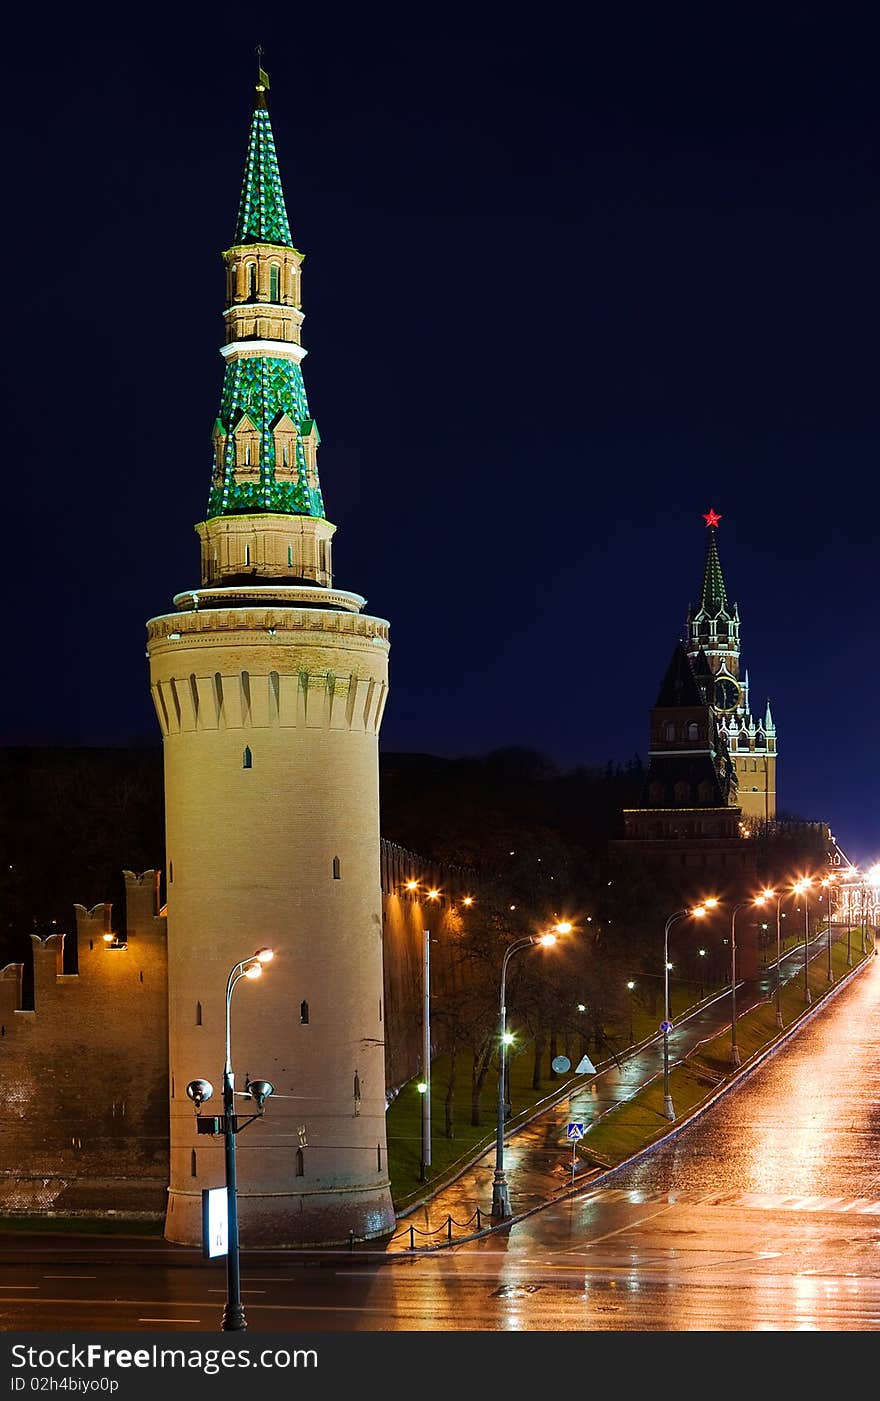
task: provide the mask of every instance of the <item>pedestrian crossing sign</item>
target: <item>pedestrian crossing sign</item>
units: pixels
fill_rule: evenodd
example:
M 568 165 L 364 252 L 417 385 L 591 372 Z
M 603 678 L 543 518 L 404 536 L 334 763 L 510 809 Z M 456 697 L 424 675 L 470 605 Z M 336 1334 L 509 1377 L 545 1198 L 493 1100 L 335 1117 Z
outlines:
M 575 1142 L 583 1138 L 585 1130 L 584 1122 L 569 1122 L 567 1126 L 567 1140 Z

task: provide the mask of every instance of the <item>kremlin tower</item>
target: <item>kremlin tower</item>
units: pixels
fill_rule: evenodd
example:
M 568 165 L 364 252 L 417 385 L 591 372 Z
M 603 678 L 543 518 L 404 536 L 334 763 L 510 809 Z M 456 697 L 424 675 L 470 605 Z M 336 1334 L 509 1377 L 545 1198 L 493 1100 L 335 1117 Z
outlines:
M 704 515 L 709 533 L 700 604 L 688 610 L 686 626 L 686 647 L 698 681 L 718 720 L 720 732 L 729 752 L 736 779 L 737 799 L 744 820 L 771 821 L 776 816 L 776 729 L 767 700 L 763 718 L 756 718 L 750 711 L 748 670 L 740 676 L 740 624 L 738 604 L 729 604 L 717 548 L 717 529 L 721 516 L 711 510 Z
M 239 1215 L 243 1245 L 318 1245 L 382 1236 L 394 1227 L 386 1154 L 378 764 L 378 735 L 388 688 L 389 624 L 362 612 L 365 599 L 332 586 L 331 546 L 335 528 L 326 518 L 317 467 L 318 429 L 305 396 L 300 285 L 303 256 L 292 243 L 267 107 L 268 78 L 260 71 L 234 242 L 223 255 L 226 273 L 224 373 L 206 517 L 196 528 L 201 546 L 201 583 L 174 597 L 174 610 L 147 623 L 151 689 L 163 737 L 166 809 L 171 1170 L 165 1235 L 187 1245 L 201 1241 L 201 1189 L 224 1183 L 223 1139 L 198 1133 L 186 1083 L 205 1077 L 219 1090 L 224 1054 L 227 974 L 262 945 L 276 952 L 261 978 L 238 985 L 231 1006 L 232 1061 L 240 1094 L 249 1077 L 268 1079 L 276 1088 L 264 1115 L 237 1137 Z

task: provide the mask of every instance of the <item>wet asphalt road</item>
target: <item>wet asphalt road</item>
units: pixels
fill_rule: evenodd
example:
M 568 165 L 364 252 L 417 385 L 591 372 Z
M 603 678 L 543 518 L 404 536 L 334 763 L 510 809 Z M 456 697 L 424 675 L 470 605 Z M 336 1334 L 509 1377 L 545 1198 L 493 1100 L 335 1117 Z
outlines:
M 692 1124 L 632 1166 L 483 1240 L 418 1257 L 328 1256 L 309 1266 L 299 1257 L 243 1257 L 243 1293 L 250 1331 L 342 1330 L 613 1331 L 876 1330 L 880 1325 L 880 959 L 874 959 L 820 1008 L 800 1031 Z M 224 1270 L 190 1253 L 147 1242 L 63 1242 L 5 1237 L 0 1255 L 0 1325 L 5 1330 L 109 1327 L 193 1331 L 218 1327 L 225 1289 Z

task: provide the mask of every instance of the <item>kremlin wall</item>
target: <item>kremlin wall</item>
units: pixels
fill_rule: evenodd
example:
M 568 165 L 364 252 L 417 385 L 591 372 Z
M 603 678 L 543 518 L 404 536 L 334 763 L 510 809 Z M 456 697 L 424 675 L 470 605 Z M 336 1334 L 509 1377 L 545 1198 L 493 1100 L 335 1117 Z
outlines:
M 125 873 L 125 934 L 112 933 L 110 903 L 75 907 L 78 973 L 63 973 L 64 935 L 33 939 L 34 1007 L 22 1007 L 23 963 L 10 963 L 0 973 L 0 1058 L 6 1105 L 0 1164 L 0 1215 L 113 1216 L 162 1220 L 166 1211 L 169 1175 L 169 1096 L 183 1098 L 183 1087 L 169 1085 L 166 914 L 159 902 L 160 872 Z M 392 842 L 381 842 L 384 989 L 384 1059 L 389 1098 L 420 1070 L 423 954 L 426 924 L 431 931 L 431 988 L 440 994 L 454 987 L 462 972 L 455 957 L 456 937 L 461 927 L 453 881 Z M 285 1100 L 272 1101 L 263 1124 L 268 1135 L 285 1133 Z M 445 882 L 436 908 L 405 890 L 406 882 L 415 879 L 425 888 Z M 201 1073 L 218 1088 L 222 1068 L 207 1059 Z M 206 1140 L 197 1137 L 193 1113 L 191 1153 L 200 1151 Z M 308 1133 L 309 1111 L 295 1108 L 293 1115 Z M 309 1177 L 309 1148 L 303 1150 L 304 1177 Z M 244 1066 L 248 1049 L 242 1039 L 238 1050 Z

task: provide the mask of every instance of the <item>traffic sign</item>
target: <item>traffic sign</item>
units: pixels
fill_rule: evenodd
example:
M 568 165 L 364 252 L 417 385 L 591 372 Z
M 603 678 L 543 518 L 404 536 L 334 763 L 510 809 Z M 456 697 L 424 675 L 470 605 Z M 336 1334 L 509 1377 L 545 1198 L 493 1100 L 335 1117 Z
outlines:
M 660 1032 L 667 1033 L 673 1029 L 673 1025 L 671 1021 L 665 1020 L 660 1023 Z
M 576 1068 L 576 1074 L 592 1074 L 596 1073 L 596 1069 L 586 1053 L 581 1059 Z
M 557 1056 L 552 1060 L 551 1065 L 554 1072 L 559 1073 L 564 1073 L 571 1069 L 571 1062 L 567 1056 Z
M 584 1122 L 569 1122 L 567 1126 L 567 1140 L 575 1142 L 583 1138 L 585 1130 Z

